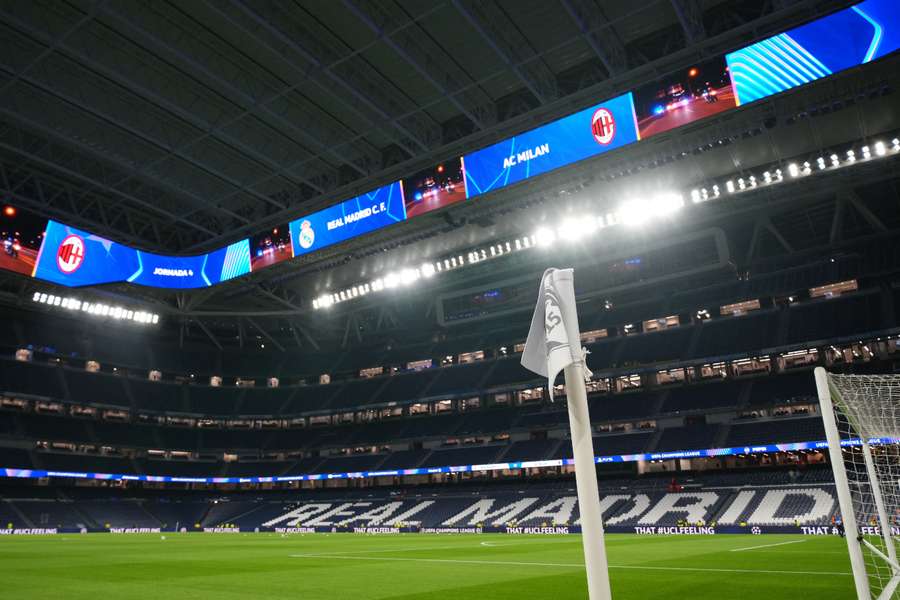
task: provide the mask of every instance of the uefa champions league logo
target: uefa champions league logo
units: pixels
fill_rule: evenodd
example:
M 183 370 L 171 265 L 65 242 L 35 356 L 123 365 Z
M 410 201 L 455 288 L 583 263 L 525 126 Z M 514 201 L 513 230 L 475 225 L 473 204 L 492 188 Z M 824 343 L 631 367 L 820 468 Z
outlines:
M 299 245 L 304 249 L 309 249 L 314 244 L 315 238 L 315 233 L 309 220 L 304 220 L 301 224 L 298 236 Z
M 762 531 L 760 527 L 756 526 L 755 526 L 751 528 L 751 534 L 756 535 L 761 535 Z

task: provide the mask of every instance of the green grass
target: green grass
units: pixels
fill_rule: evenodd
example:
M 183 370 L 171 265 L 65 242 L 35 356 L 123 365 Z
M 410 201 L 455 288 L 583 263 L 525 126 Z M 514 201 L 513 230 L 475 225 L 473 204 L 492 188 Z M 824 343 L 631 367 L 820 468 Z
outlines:
M 87 534 L 38 537 L 0 537 L 0 597 L 19 600 L 31 599 L 98 600 L 276 599 L 295 598 L 306 600 L 415 599 L 587 599 L 580 536 L 420 535 L 369 536 L 350 534 L 311 535 L 249 534 L 182 534 L 148 535 Z M 726 535 L 691 537 L 649 537 L 609 534 L 607 544 L 613 593 L 616 600 L 671 598 L 698 600 L 746 599 L 771 600 L 806 598 L 845 600 L 854 594 L 844 539 L 825 537 Z M 738 551 L 731 550 L 785 542 L 793 543 Z

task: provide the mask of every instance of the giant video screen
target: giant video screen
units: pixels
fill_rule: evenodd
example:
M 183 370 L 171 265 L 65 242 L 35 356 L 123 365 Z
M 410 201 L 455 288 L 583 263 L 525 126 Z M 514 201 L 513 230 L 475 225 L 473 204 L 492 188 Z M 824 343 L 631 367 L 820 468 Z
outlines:
M 250 272 L 249 241 L 245 239 L 207 254 L 195 256 L 165 256 L 142 251 L 114 242 L 92 233 L 50 220 L 47 224 L 41 247 L 37 257 L 34 273 L 34 277 L 62 285 L 72 287 L 124 282 L 151 287 L 184 289 L 206 287 L 220 283 Z
M 738 104 L 746 104 L 828 76 L 843 70 L 869 62 L 900 49 L 900 3 L 896 0 L 866 0 L 861 3 L 753 44 L 726 56 Z
M 517 135 L 509 139 L 464 156 L 464 166 L 467 193 L 469 198 L 488 193 L 530 178 L 618 148 L 639 140 L 632 97 L 629 92 L 540 127 Z
M 406 220 L 403 185 L 398 181 L 298 219 L 289 223 L 294 256 L 305 255 L 320 249 Z
M 12 205 L 4 205 L 0 217 L 0 237 L 3 247 L 0 257 L 0 268 L 27 276 L 31 276 L 34 272 L 38 254 L 43 240 L 47 219 L 36 215 Z

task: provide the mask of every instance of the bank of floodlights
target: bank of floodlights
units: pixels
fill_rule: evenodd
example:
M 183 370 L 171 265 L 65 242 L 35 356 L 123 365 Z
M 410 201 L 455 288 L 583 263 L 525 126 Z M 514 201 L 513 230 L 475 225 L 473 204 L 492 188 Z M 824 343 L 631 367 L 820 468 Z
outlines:
M 313 300 L 313 309 L 321 309 L 375 292 L 408 287 L 423 278 L 427 278 L 516 252 L 588 240 L 601 229 L 621 225 L 627 227 L 643 227 L 674 216 L 689 204 L 700 204 L 778 184 L 786 180 L 798 180 L 817 174 L 868 162 L 900 153 L 900 139 L 895 137 L 888 142 L 879 140 L 872 143 L 849 148 L 842 157 L 837 153 L 782 165 L 774 165 L 765 170 L 723 180 L 705 187 L 694 188 L 687 195 L 676 191 L 647 197 L 624 200 L 613 213 L 588 214 L 563 218 L 556 226 L 544 225 L 535 230 L 532 234 L 468 251 L 457 255 L 388 273 L 382 277 L 335 292 L 326 293 Z
M 64 297 L 42 292 L 34 292 L 32 301 L 50 307 L 82 314 L 122 321 L 128 321 L 146 325 L 159 323 L 159 315 L 141 310 L 136 311 L 120 306 L 113 306 L 97 302 L 90 302 L 71 297 Z

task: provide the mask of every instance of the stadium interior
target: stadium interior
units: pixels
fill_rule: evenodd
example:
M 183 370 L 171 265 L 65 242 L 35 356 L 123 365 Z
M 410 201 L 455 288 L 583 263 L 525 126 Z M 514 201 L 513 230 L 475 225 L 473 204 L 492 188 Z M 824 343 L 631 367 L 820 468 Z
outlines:
M 524 368 L 521 361 L 541 274 L 548 267 L 573 267 L 582 343 L 592 375 L 587 392 L 603 519 L 608 532 L 833 534 L 840 515 L 813 371 L 900 374 L 900 58 L 894 49 L 900 13 L 890 2 L 827 0 L 554 0 L 98 2 L 0 2 L 4 50 L 0 55 L 0 225 L 0 533 L 255 533 L 420 532 L 563 533 L 580 529 L 566 388 Z M 739 51 L 805 24 L 883 5 L 895 16 L 860 62 L 752 98 L 737 76 Z M 594 115 L 578 132 L 560 131 L 544 148 L 525 136 L 585 110 Z M 511 140 L 494 184 L 486 185 L 488 153 Z M 634 123 L 598 106 L 625 93 Z M 573 158 L 521 174 L 515 168 L 569 152 Z M 239 243 L 248 247 L 243 271 L 231 263 Z M 582 132 L 593 148 L 581 156 L 574 140 Z M 849 598 L 847 586 L 816 597 Z M 124 252 L 141 266 L 130 277 Z M 789 67 L 772 67 L 787 81 Z

